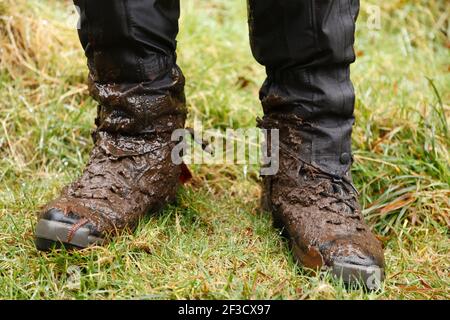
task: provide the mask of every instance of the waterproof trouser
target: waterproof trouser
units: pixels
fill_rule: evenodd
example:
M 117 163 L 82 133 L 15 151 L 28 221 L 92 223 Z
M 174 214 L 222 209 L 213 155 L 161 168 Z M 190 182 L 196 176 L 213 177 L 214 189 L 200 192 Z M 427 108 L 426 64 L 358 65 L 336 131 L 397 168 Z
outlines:
M 255 59 L 267 68 L 267 78 L 259 92 L 265 114 L 278 113 L 292 115 L 301 120 L 296 124 L 300 127 L 302 143 L 299 158 L 331 175 L 342 176 L 349 170 L 352 161 L 351 150 L 351 133 L 354 120 L 354 91 L 350 78 L 350 64 L 356 59 L 353 48 L 355 24 L 359 9 L 359 0 L 248 0 L 248 11 L 251 47 Z M 73 0 L 80 9 L 81 17 L 80 39 L 86 54 L 92 79 L 99 83 L 150 83 L 156 79 L 170 76 L 170 72 L 176 63 L 176 40 L 180 10 L 179 0 Z

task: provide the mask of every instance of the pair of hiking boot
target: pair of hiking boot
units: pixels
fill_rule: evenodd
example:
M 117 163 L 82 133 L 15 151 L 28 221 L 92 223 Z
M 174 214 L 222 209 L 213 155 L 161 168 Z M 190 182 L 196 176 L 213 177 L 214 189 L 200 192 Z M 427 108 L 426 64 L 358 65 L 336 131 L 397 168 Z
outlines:
M 170 75 L 159 82 L 132 84 L 102 84 L 90 81 L 90 93 L 99 102 L 97 128 L 93 135 L 95 144 L 88 163 L 79 179 L 63 189 L 60 196 L 49 204 L 40 212 L 35 234 L 36 247 L 40 250 L 48 250 L 60 246 L 77 249 L 104 244 L 114 236 L 125 230 L 132 231 L 142 216 L 156 212 L 174 200 L 180 184 L 181 166 L 173 163 L 170 155 L 176 143 L 170 139 L 174 130 L 184 128 L 186 116 L 183 74 L 175 67 L 168 71 Z M 290 241 L 295 258 L 303 266 L 316 270 L 325 267 L 348 283 L 375 281 L 378 286 L 383 277 L 384 259 L 380 243 L 365 224 L 358 201 L 358 196 L 349 173 L 340 177 L 327 173 L 300 158 L 302 144 L 300 123 L 295 123 L 276 113 L 267 113 L 259 124 L 264 129 L 279 129 L 280 137 L 279 168 L 277 175 L 263 177 L 263 209 L 272 213 L 275 226 L 282 230 Z

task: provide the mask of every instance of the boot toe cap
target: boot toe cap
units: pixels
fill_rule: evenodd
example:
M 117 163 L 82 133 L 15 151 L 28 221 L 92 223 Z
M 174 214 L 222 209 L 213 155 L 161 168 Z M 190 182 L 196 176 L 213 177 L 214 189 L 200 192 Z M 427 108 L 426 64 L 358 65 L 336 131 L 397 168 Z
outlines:
M 332 274 L 342 279 L 347 284 L 361 284 L 370 289 L 379 289 L 384 279 L 384 257 L 381 245 L 377 242 L 370 242 L 371 246 L 364 246 L 365 243 L 359 245 L 352 242 L 338 245 L 329 257 L 327 265 L 331 267 Z
M 92 223 L 83 219 L 75 213 L 64 214 L 60 209 L 52 208 L 43 213 L 40 217 L 35 230 L 35 243 L 37 248 L 43 251 L 47 251 L 53 248 L 58 248 L 63 246 L 69 249 L 74 249 L 84 248 L 96 244 L 100 244 L 104 241 L 101 234 Z

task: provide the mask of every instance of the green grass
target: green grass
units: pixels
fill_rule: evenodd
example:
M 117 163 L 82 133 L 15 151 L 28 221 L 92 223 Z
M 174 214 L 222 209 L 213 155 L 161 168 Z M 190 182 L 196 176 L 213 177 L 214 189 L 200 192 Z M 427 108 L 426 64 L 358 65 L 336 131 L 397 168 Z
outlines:
M 388 275 L 382 291 L 369 293 L 359 288 L 350 291 L 326 274 L 310 275 L 296 265 L 287 245 L 272 227 L 270 217 L 258 211 L 259 194 L 257 167 L 244 176 L 241 166 L 192 166 L 196 181 L 180 192 L 178 204 L 142 222 L 135 233 L 122 236 L 106 247 L 89 249 L 76 253 L 61 251 L 46 254 L 37 252 L 32 242 L 37 209 L 58 194 L 58 189 L 79 175 L 92 145 L 89 134 L 93 127 L 95 104 L 88 96 L 85 83 L 86 73 L 85 62 L 75 31 L 65 24 L 70 1 L 51 0 L 0 0 L 0 212 L 0 299 L 170 298 L 213 299 L 218 298 L 333 299 L 450 299 L 449 182 L 449 139 L 448 126 L 450 91 L 449 10 L 445 0 L 395 0 L 381 4 L 381 30 L 369 30 L 367 24 L 370 0 L 363 3 L 357 34 L 358 61 L 353 67 L 352 75 L 358 95 L 354 141 L 356 161 L 353 172 L 368 223 L 384 242 Z M 254 62 L 248 46 L 245 1 L 231 0 L 200 1 L 184 1 L 179 40 L 179 61 L 187 78 L 187 92 L 191 123 L 196 116 L 209 128 L 253 127 L 261 111 L 257 97 L 258 89 L 264 78 L 264 70 Z

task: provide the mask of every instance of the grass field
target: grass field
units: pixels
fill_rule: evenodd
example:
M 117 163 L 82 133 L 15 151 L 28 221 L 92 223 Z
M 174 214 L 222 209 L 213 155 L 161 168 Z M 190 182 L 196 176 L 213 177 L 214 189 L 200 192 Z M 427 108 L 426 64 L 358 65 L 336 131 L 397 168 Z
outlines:
M 215 299 L 450 299 L 449 134 L 450 69 L 449 6 L 445 0 L 387 0 L 379 7 L 370 6 L 380 1 L 364 1 L 358 26 L 356 51 L 359 59 L 351 71 L 358 95 L 354 144 L 356 162 L 353 170 L 367 221 L 384 242 L 388 276 L 382 291 L 369 293 L 361 289 L 348 290 L 327 274 L 310 275 L 295 264 L 287 245 L 272 227 L 270 217 L 258 210 L 260 190 L 257 168 L 251 168 L 246 176 L 241 166 L 191 166 L 196 178 L 180 192 L 178 204 L 142 222 L 136 232 L 119 238 L 106 247 L 87 249 L 77 253 L 58 251 L 48 254 L 36 252 L 33 243 L 33 232 L 38 208 L 57 195 L 60 187 L 79 176 L 92 145 L 90 138 L 96 106 L 87 94 L 85 61 L 74 28 L 69 26 L 70 2 L 58 0 L 0 0 L 0 299 L 65 299 L 166 298 Z M 257 94 L 265 72 L 252 58 L 247 39 L 245 0 L 182 1 L 183 10 L 179 40 L 179 62 L 187 78 L 187 93 L 191 123 L 196 116 L 206 128 L 255 127 L 255 117 L 262 115 Z M 375 8 L 381 8 L 380 29 L 371 18 Z

